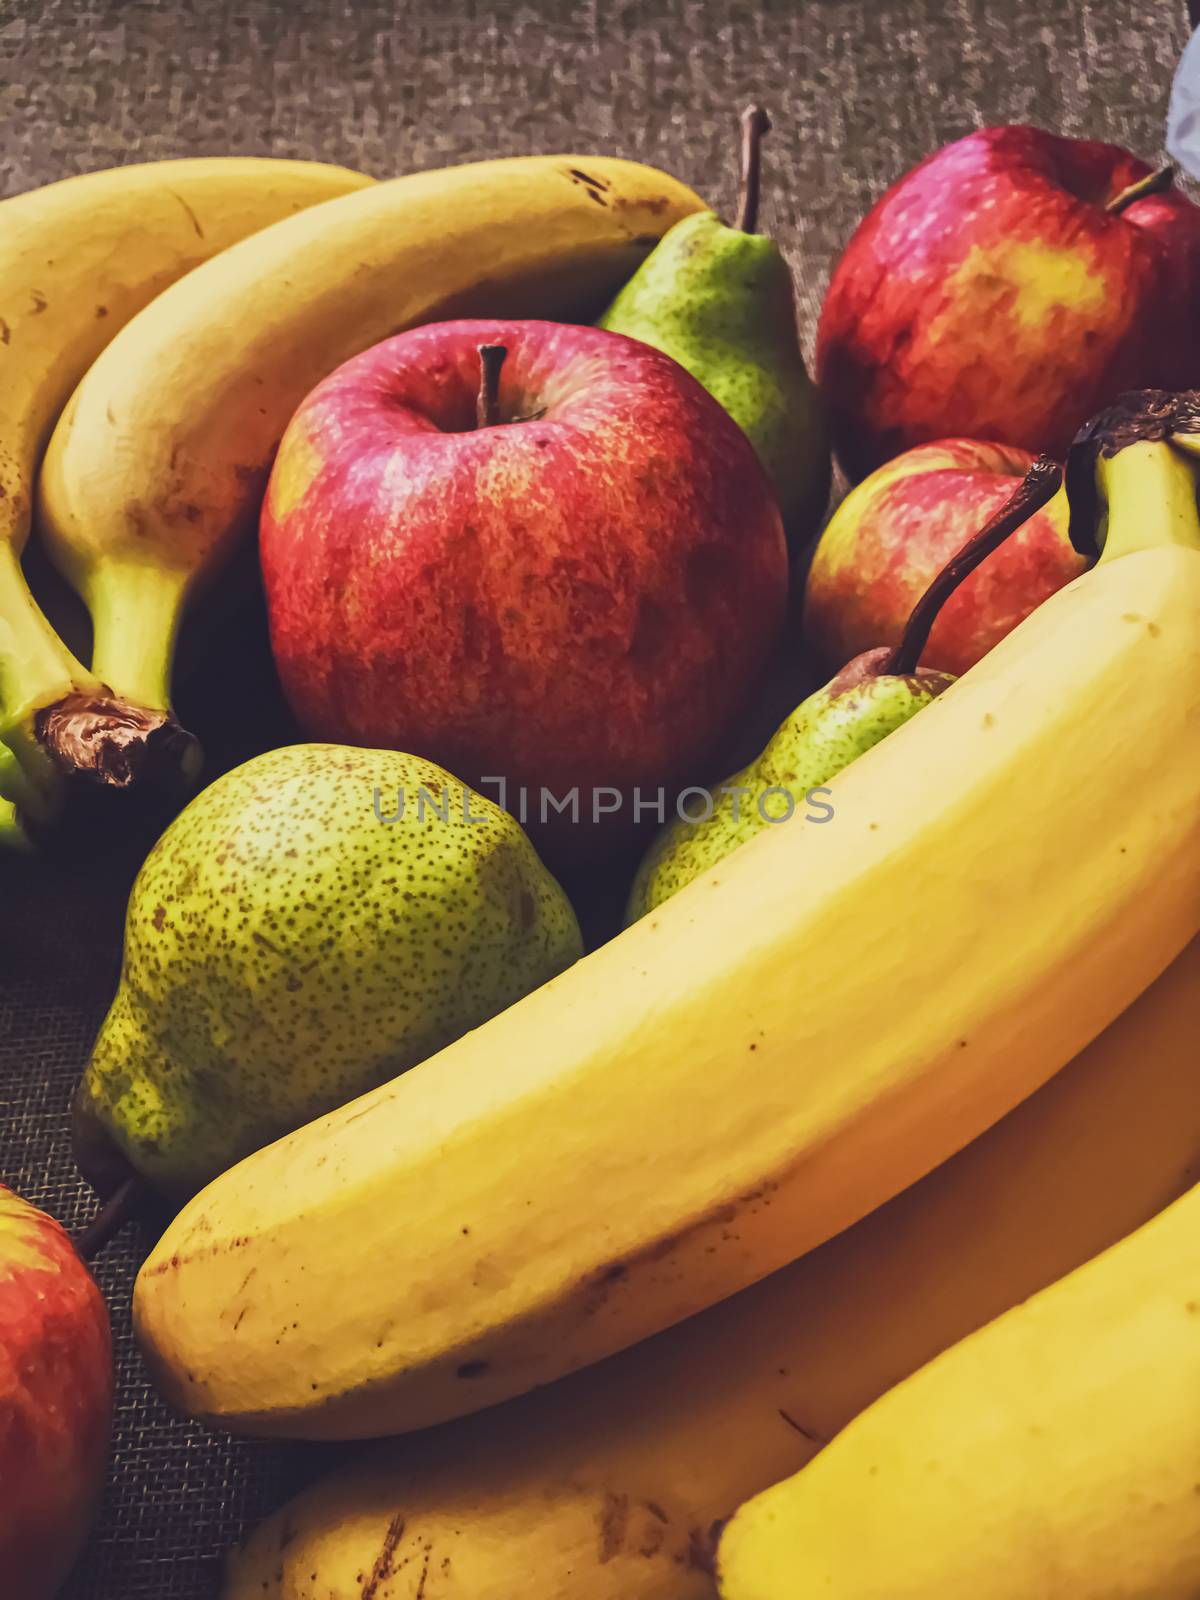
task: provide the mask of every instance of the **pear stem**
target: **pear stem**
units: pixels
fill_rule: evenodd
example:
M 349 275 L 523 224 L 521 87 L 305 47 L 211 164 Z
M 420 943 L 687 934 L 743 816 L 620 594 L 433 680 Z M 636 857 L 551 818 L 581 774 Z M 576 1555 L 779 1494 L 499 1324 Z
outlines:
M 499 395 L 499 384 L 501 369 L 508 353 L 506 346 L 485 344 L 478 347 L 480 362 L 480 384 L 476 406 L 476 422 L 478 427 L 496 426 L 500 420 Z
M 752 104 L 743 111 L 741 118 L 742 132 L 739 207 L 735 226 L 739 231 L 750 234 L 757 232 L 761 176 L 761 142 L 772 126 L 768 113 L 760 106 Z
M 1125 211 L 1129 205 L 1145 197 L 1164 191 L 1173 185 L 1176 175 L 1176 170 L 1173 164 L 1167 163 L 1155 171 L 1129 185 L 1108 201 L 1105 207 L 1106 212 L 1111 215 L 1119 215 Z
M 904 676 L 915 672 L 935 621 L 947 599 L 981 562 L 1054 496 L 1062 482 L 1062 468 L 1048 456 L 1041 456 L 1032 464 L 1018 488 L 995 516 L 977 533 L 967 541 L 935 577 L 912 611 L 899 644 L 879 669 L 881 675 Z
M 141 1206 L 147 1197 L 147 1189 L 141 1178 L 131 1174 L 110 1196 L 92 1221 L 83 1231 L 76 1242 L 76 1251 L 84 1262 L 90 1262 L 120 1231 Z

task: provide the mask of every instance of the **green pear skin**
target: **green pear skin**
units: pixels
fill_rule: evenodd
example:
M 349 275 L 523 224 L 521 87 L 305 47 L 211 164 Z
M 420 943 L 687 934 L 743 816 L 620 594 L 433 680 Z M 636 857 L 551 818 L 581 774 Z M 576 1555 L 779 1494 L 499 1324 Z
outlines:
M 824 687 L 811 695 L 782 723 L 758 759 L 726 781 L 713 796 L 713 813 L 703 821 L 675 818 L 658 832 L 639 868 L 627 908 L 626 923 L 638 920 L 768 826 L 786 825 L 787 801 L 783 796 L 766 796 L 768 789 L 785 789 L 791 795 L 797 820 L 806 813 L 806 792 L 820 787 L 906 722 L 954 681 L 952 675 L 923 668 L 913 675 L 883 675 L 877 670 L 892 652 L 881 648 L 855 658 Z M 828 821 L 825 811 L 814 807 L 813 815 Z M 741 786 L 745 794 L 727 793 Z
M 724 225 L 714 213 L 697 213 L 672 226 L 601 317 L 600 327 L 630 336 L 666 352 L 691 373 L 741 426 L 755 447 L 778 498 L 790 544 L 797 549 L 816 531 L 827 505 L 830 485 L 830 452 L 820 399 L 806 369 L 798 342 L 792 278 L 783 255 L 771 239 Z
M 428 761 L 394 752 L 313 744 L 274 749 L 216 780 L 173 821 L 145 861 L 129 897 L 121 984 L 98 1038 L 77 1099 L 77 1117 L 102 1128 L 137 1172 L 167 1196 L 184 1198 L 253 1150 L 411 1067 L 565 969 L 583 952 L 572 906 L 514 818 Z

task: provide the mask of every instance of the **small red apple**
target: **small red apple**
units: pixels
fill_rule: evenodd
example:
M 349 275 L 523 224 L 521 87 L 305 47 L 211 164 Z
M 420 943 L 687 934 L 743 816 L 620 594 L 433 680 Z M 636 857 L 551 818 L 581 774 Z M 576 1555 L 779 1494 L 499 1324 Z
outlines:
M 994 440 L 1063 458 L 1077 427 L 1123 391 L 1141 387 L 1188 388 L 1200 384 L 1200 209 L 1139 160 L 1115 145 L 1068 139 L 1025 125 L 974 132 L 930 156 L 886 193 L 857 229 L 832 277 L 817 331 L 817 375 L 829 410 L 839 459 L 853 480 L 911 445 L 952 435 Z M 1129 187 L 1147 179 L 1151 193 L 1131 199 Z
M 871 647 L 898 644 L 913 606 L 951 556 L 999 510 L 1035 458 L 1020 449 L 964 439 L 949 439 L 913 448 L 884 465 L 853 489 L 831 518 L 816 547 L 806 583 L 803 624 L 806 643 L 830 672 Z M 1062 491 L 1016 531 L 965 580 L 943 606 L 921 657 L 922 665 L 960 675 L 1051 594 L 1082 572 L 1086 563 L 1068 542 L 1066 494 Z
M 0 1184 L 0 1592 L 6 1600 L 49 1600 L 59 1589 L 81 1549 L 97 1505 L 107 1466 L 112 1409 L 113 1375 L 109 1322 L 103 1298 L 62 1227 Z
M 616 840 L 635 819 L 633 790 L 671 789 L 697 770 L 751 696 L 783 618 L 788 564 L 780 514 L 755 452 L 740 428 L 680 365 L 642 342 L 590 327 L 471 321 L 426 326 L 393 338 L 345 364 L 315 389 L 290 423 L 274 466 L 261 521 L 261 551 L 274 653 L 289 702 L 312 739 L 400 748 L 435 760 L 469 783 L 505 778 L 508 804 L 557 858 L 584 859 Z M 481 347 L 503 350 L 493 394 L 481 396 Z M 545 791 L 560 800 L 579 792 L 579 826 L 544 805 Z

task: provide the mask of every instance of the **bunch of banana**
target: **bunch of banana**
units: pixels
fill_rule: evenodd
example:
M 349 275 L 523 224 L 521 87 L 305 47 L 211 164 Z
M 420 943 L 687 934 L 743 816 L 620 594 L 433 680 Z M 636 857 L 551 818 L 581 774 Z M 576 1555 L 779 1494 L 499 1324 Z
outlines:
M 52 808 L 52 796 L 41 786 L 34 783 L 8 745 L 0 740 L 0 852 L 16 849 L 23 850 L 30 848 L 31 842 L 26 829 L 26 819 L 47 820 Z
M 40 822 L 53 810 L 64 768 L 83 771 L 104 782 L 123 784 L 150 747 L 167 743 L 185 760 L 188 752 L 167 719 L 142 703 L 117 705 L 103 672 L 89 672 L 63 645 L 29 592 L 19 561 L 29 530 L 36 472 L 51 429 L 77 383 L 110 340 L 160 292 L 209 257 L 268 224 L 372 182 L 337 166 L 272 159 L 204 158 L 137 165 L 73 178 L 0 202 L 0 740 L 0 839 L 17 836 L 19 814 Z M 102 449 L 115 448 L 107 419 Z
M 363 1574 L 381 1571 L 379 1591 L 395 1600 L 509 1600 L 517 1573 L 524 1600 L 710 1600 L 714 1527 L 744 1500 L 805 1465 L 821 1445 L 884 1391 L 956 1341 L 1116 1242 L 1182 1193 L 1200 1162 L 1200 1078 L 1194 1070 L 1200 942 L 1195 940 L 1148 992 L 1034 1097 L 918 1185 L 802 1261 L 673 1331 L 549 1389 L 420 1437 L 391 1442 L 309 1491 L 268 1520 L 231 1560 L 223 1600 L 297 1600 L 315 1594 L 347 1600 L 362 1593 Z
M 263 231 L 195 271 L 155 300 L 116 338 L 80 383 L 52 437 L 40 478 L 39 520 L 52 558 L 85 600 L 94 621 L 94 670 L 119 692 L 142 705 L 167 710 L 175 631 L 183 606 L 196 585 L 210 580 L 235 540 L 254 525 L 278 438 L 303 396 L 338 364 L 383 338 L 421 322 L 456 316 L 588 316 L 614 293 L 667 228 L 703 203 L 682 184 L 646 166 L 614 159 L 560 155 L 497 160 L 401 177 Z
M 831 1600 L 960 1600 L 1059 1600 L 1194 1600 L 1200 1587 L 1200 1186 L 1196 1186 L 1128 1239 L 949 1351 L 876 1403 L 804 1471 L 760 1495 L 737 1514 L 719 1543 L 719 1588 L 724 1600 L 789 1600 L 817 1593 Z
M 1100 563 L 1047 602 L 930 706 L 833 781 L 831 826 L 772 828 L 542 989 L 400 1078 L 259 1152 L 210 1185 L 180 1213 L 140 1272 L 133 1309 L 144 1350 L 166 1394 L 181 1408 L 245 1432 L 326 1438 L 407 1431 L 501 1401 L 628 1346 L 751 1284 L 849 1226 L 968 1143 L 1058 1071 L 1159 975 L 1200 927 L 1200 766 L 1190 758 L 1200 686 L 1200 528 L 1193 463 L 1166 438 L 1173 428 L 1200 433 L 1200 417 L 1172 401 L 1091 436 L 1108 522 Z

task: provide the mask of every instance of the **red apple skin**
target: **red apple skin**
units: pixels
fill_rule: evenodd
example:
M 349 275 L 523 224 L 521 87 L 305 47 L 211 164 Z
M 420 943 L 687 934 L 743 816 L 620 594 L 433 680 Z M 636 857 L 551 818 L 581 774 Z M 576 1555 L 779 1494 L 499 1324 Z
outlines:
M 260 547 L 275 657 L 288 700 L 312 739 L 397 748 L 430 757 L 467 782 L 503 775 L 513 812 L 517 785 L 530 795 L 529 829 L 554 859 L 581 860 L 605 853 L 633 819 L 631 805 L 599 828 L 535 820 L 542 785 L 560 796 L 579 785 L 583 816 L 597 787 L 668 789 L 696 772 L 753 692 L 785 613 L 788 563 L 779 511 L 752 446 L 723 410 L 674 360 L 638 341 L 589 327 L 466 321 L 426 326 L 393 338 L 347 363 L 313 391 L 290 424 L 275 462 L 262 517 Z M 475 428 L 481 344 L 505 345 L 499 406 L 506 425 Z
M 1106 213 L 1105 203 L 1152 169 L 1117 146 L 1063 138 L 1026 125 L 976 131 L 930 156 L 886 193 L 857 229 L 833 275 L 818 327 L 816 367 L 841 464 L 853 481 L 914 444 L 951 436 L 990 439 L 1063 458 L 1076 428 L 1124 390 L 1143 387 L 1186 388 L 1200 384 L 1200 208 L 1171 190 L 1132 203 L 1121 214 Z
M 102 1488 L 108 1461 L 113 1395 L 113 1369 L 109 1321 L 103 1298 L 61 1226 L 0 1185 L 0 1591 L 6 1600 L 48 1600 L 57 1593 L 84 1544 Z
M 1018 448 L 964 439 L 949 439 L 913 448 L 886 464 L 851 491 L 830 520 L 816 547 L 806 583 L 803 619 L 804 639 L 829 672 L 867 649 L 898 643 L 913 606 L 949 558 L 1005 504 L 1034 458 Z M 1069 545 L 1065 495 L 1061 492 L 1006 540 L 952 594 L 937 617 L 920 664 L 959 675 L 976 662 L 1045 599 L 1081 573 L 1088 563 Z

